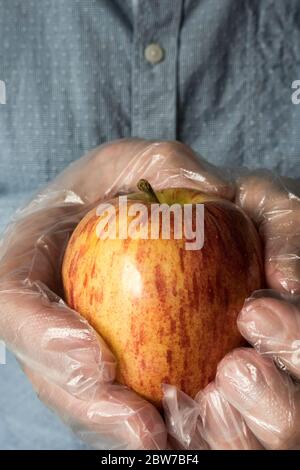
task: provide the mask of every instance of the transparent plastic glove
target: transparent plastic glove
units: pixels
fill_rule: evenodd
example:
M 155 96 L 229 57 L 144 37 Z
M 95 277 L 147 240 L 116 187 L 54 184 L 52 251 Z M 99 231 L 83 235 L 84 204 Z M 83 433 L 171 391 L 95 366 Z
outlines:
M 164 385 L 164 390 L 165 394 L 164 401 L 166 420 L 170 434 L 173 439 L 173 444 L 175 448 L 185 449 L 204 450 L 208 449 L 215 450 L 233 450 L 237 449 L 244 450 L 262 449 L 262 445 L 257 440 L 248 427 L 238 411 L 224 398 L 217 388 L 213 381 L 202 391 L 197 394 L 194 400 L 171 385 Z
M 42 400 L 57 413 L 83 439 L 96 448 L 117 449 L 162 449 L 166 447 L 167 431 L 161 416 L 154 407 L 125 387 L 114 383 L 116 361 L 102 340 L 81 316 L 67 306 L 62 299 L 61 265 L 65 248 L 73 229 L 86 212 L 100 201 L 123 191 L 136 191 L 136 183 L 142 177 L 147 178 L 155 187 L 174 186 L 194 187 L 229 198 L 233 196 L 233 189 L 212 166 L 197 158 L 189 148 L 179 143 L 161 142 L 152 142 L 136 139 L 118 141 L 96 149 L 70 166 L 24 208 L 18 212 L 2 238 L 0 249 L 0 337 L 15 354 Z
M 300 294 L 300 181 L 278 177 L 267 171 L 262 173 L 258 172 L 254 174 L 237 178 L 236 202 L 244 209 L 257 225 L 265 246 L 265 268 L 267 283 L 269 287 L 284 293 Z
M 189 400 L 189 406 L 181 406 L 186 397 L 176 391 L 179 412 L 175 423 L 171 414 L 172 403 L 168 398 L 171 392 L 166 393 L 165 404 L 167 419 L 171 433 L 174 439 L 186 448 L 202 448 L 205 442 L 213 449 L 293 449 L 300 448 L 300 386 L 293 378 L 300 379 L 300 274 L 300 183 L 293 180 L 276 178 L 268 172 L 250 174 L 243 170 L 243 174 L 236 179 L 236 203 L 241 206 L 256 223 L 264 243 L 266 283 L 272 290 L 258 291 L 246 303 L 238 319 L 238 327 L 243 335 L 255 349 L 245 348 L 238 349 L 227 355 L 219 365 L 215 381 L 198 394 L 193 401 Z

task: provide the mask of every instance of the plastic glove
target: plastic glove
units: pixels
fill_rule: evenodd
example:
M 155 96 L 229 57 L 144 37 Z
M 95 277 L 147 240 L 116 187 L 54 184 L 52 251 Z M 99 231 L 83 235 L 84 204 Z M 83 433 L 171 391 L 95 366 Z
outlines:
M 1 242 L 0 251 L 0 336 L 18 358 L 41 399 L 59 415 L 83 439 L 96 448 L 133 449 L 157 449 L 166 447 L 167 433 L 163 419 L 154 407 L 125 387 L 114 383 L 115 371 L 115 361 L 107 347 L 85 320 L 67 306 L 62 299 L 61 266 L 63 254 L 72 230 L 87 211 L 99 201 L 110 197 L 121 191 L 135 191 L 137 181 L 142 177 L 147 178 L 157 188 L 167 186 L 185 186 L 194 187 L 229 198 L 233 196 L 232 187 L 225 182 L 215 168 L 197 158 L 189 148 L 179 143 L 153 142 L 133 139 L 119 141 L 96 149 L 69 167 L 25 208 L 17 213 Z
M 243 335 L 255 349 L 246 348 L 238 349 L 227 355 L 219 365 L 215 381 L 198 394 L 194 400 L 189 400 L 173 387 L 165 386 L 165 404 L 167 419 L 171 434 L 183 447 L 203 449 L 207 444 L 213 449 L 292 449 L 300 448 L 300 386 L 292 378 L 300 379 L 300 295 L 300 202 L 300 184 L 292 180 L 276 178 L 267 172 L 248 175 L 237 178 L 236 202 L 254 219 L 264 242 L 266 279 L 268 286 L 276 290 L 259 291 L 246 301 L 238 320 L 238 327 Z M 174 402 L 177 414 L 174 420 Z

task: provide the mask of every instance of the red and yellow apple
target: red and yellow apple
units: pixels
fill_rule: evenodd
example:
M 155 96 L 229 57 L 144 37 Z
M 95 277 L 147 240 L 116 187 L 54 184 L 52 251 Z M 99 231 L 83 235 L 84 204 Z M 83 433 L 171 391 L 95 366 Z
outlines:
M 162 383 L 173 384 L 192 397 L 213 379 L 217 365 L 225 354 L 242 343 L 242 338 L 236 326 L 236 319 L 246 297 L 263 286 L 264 279 L 261 244 L 255 227 L 243 211 L 230 202 L 189 189 L 172 188 L 161 191 L 135 194 L 128 201 L 128 208 L 138 201 L 150 207 L 154 202 L 204 204 L 204 247 L 197 250 L 187 250 L 184 239 L 143 239 L 138 237 L 122 239 L 102 239 L 96 231 L 102 215 L 97 215 L 96 207 L 88 213 L 73 232 L 65 253 L 62 272 L 66 301 L 86 319 L 104 339 L 117 359 L 117 380 L 160 407 L 162 396 Z M 118 224 L 125 222 L 119 219 L 124 216 L 118 209 L 118 197 L 112 201 L 116 208 L 116 216 Z

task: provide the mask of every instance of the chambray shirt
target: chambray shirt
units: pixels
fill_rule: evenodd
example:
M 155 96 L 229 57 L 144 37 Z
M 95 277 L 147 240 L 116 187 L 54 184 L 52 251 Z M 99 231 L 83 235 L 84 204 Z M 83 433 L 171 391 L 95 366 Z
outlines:
M 300 0 L 0 0 L 0 79 L 6 86 L 6 104 L 0 104 L 0 230 L 5 226 L 11 213 L 40 186 L 45 184 L 70 163 L 89 149 L 111 139 L 133 136 L 157 139 L 179 139 L 190 145 L 210 161 L 218 165 L 273 168 L 278 173 L 300 178 L 300 106 L 292 103 L 292 82 L 300 79 Z M 8 356 L 7 365 L 0 367 L 0 448 L 76 448 L 80 445 L 57 420 L 38 402 L 12 357 Z

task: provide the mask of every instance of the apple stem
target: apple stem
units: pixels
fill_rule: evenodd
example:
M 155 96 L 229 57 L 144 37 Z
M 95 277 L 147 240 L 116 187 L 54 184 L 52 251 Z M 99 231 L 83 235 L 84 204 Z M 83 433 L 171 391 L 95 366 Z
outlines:
M 160 202 L 154 190 L 149 182 L 145 179 L 140 179 L 137 184 L 137 188 L 141 191 L 145 193 L 151 197 L 157 202 L 160 203 Z

